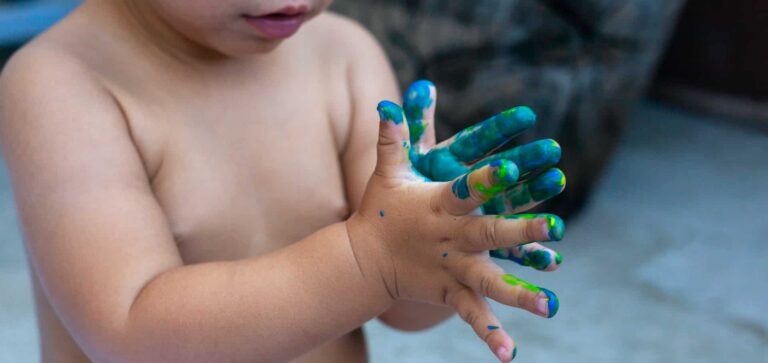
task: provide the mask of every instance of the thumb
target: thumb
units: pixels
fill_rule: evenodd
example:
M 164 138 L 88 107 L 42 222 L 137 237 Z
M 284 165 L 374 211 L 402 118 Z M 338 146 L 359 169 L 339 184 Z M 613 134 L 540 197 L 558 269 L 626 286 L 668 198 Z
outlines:
M 375 174 L 385 177 L 396 177 L 408 169 L 409 160 L 408 155 L 410 147 L 408 128 L 404 122 L 405 118 L 402 108 L 393 102 L 387 101 L 381 101 L 377 108 L 380 117 L 379 134 L 377 149 L 377 161 Z

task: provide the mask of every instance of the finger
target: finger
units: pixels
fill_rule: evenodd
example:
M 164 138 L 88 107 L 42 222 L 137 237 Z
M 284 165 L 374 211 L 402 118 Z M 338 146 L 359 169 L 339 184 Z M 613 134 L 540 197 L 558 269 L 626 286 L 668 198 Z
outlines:
M 534 125 L 536 120 L 534 112 L 529 108 L 524 106 L 520 106 L 508 110 L 491 117 L 479 124 L 466 129 L 455 136 L 449 147 L 450 152 L 460 160 L 466 162 L 476 161 L 488 153 L 503 145 L 512 138 Z
M 437 96 L 436 88 L 433 83 L 427 80 L 420 80 L 413 83 L 406 92 L 403 106 L 408 124 L 410 133 L 410 139 L 412 146 L 416 152 L 421 152 L 429 149 L 435 145 L 435 139 L 434 118 Z
M 557 164 L 560 160 L 562 152 L 560 146 L 555 140 L 549 139 L 544 139 L 533 142 L 494 154 L 487 157 L 473 165 L 473 169 L 480 167 L 495 160 L 504 159 L 510 160 L 516 164 L 522 176 L 538 169 L 549 168 Z
M 409 164 L 408 157 L 408 151 L 410 147 L 407 126 L 403 123 L 404 117 L 402 109 L 396 104 L 389 101 L 383 101 L 379 103 L 377 110 L 380 116 L 380 126 L 378 143 L 377 148 L 377 163 L 375 171 L 377 175 L 388 177 L 396 177 L 406 169 Z
M 483 205 L 483 212 L 490 214 L 509 214 L 518 213 L 530 209 L 547 200 L 558 195 L 564 190 L 566 183 L 566 179 L 564 174 L 560 169 L 552 168 L 537 176 L 532 179 L 519 183 L 490 200 Z
M 447 297 L 447 304 L 453 308 L 465 322 L 469 324 L 475 332 L 488 346 L 501 362 L 508 362 L 513 359 L 516 354 L 516 347 L 513 340 L 509 336 L 502 328 L 500 323 L 488 304 L 478 293 L 466 288 L 462 288 Z
M 529 283 L 503 271 L 500 267 L 479 257 L 460 259 L 460 263 L 449 267 L 461 282 L 483 296 L 488 297 L 502 304 L 523 309 L 540 316 L 550 318 L 556 314 L 559 307 L 559 302 L 555 294 L 548 290 Z
M 523 266 L 529 266 L 537 270 L 544 271 L 555 271 L 562 262 L 562 258 L 559 253 L 538 243 L 531 243 L 523 245 L 493 250 L 490 251 L 490 256 L 495 258 L 509 260 L 517 263 Z
M 456 179 L 450 184 L 446 183 L 441 194 L 441 204 L 444 210 L 453 215 L 459 216 L 468 214 L 493 197 L 515 183 L 518 177 L 517 167 L 511 162 L 504 160 L 499 160 L 484 167 L 464 175 Z
M 540 241 L 558 241 L 563 238 L 565 227 L 564 222 L 557 216 L 550 214 L 521 214 L 505 216 L 470 216 L 462 217 L 467 221 L 456 228 L 453 240 L 460 244 L 459 248 L 467 252 L 479 252 L 520 245 Z

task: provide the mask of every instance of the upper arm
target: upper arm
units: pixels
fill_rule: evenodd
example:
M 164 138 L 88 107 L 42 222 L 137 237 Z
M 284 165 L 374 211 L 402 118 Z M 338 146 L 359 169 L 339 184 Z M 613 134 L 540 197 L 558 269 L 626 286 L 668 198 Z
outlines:
M 126 318 L 132 302 L 146 283 L 163 271 L 179 265 L 181 261 L 163 214 L 153 195 L 139 155 L 131 139 L 129 128 L 115 99 L 75 61 L 55 52 L 36 49 L 24 49 L 10 61 L 0 77 L 0 139 L 11 177 L 20 218 L 32 265 L 47 297 L 67 328 L 87 351 L 104 351 L 107 347 L 99 346 L 100 337 L 119 328 Z
M 395 76 L 386 55 L 374 37 L 358 24 L 343 18 L 339 18 L 339 27 L 345 28 L 335 33 L 344 35 L 338 45 L 343 48 L 341 52 L 346 56 L 348 66 L 347 79 L 351 104 L 351 120 L 348 140 L 342 156 L 342 163 L 348 200 L 353 210 L 358 207 L 368 181 L 373 171 L 376 160 L 376 144 L 379 120 L 376 110 L 378 102 L 385 99 L 399 102 L 400 96 Z

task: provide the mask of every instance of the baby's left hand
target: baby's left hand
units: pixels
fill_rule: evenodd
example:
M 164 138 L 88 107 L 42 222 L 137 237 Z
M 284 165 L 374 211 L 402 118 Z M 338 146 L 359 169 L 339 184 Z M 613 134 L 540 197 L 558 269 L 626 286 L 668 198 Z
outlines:
M 560 193 L 565 185 L 565 175 L 558 169 L 552 167 L 560 160 L 561 150 L 556 141 L 550 139 L 540 140 L 494 154 L 490 154 L 535 124 L 536 116 L 530 108 L 524 106 L 512 108 L 464 130 L 437 145 L 435 139 L 434 116 L 437 96 L 435 87 L 431 82 L 422 80 L 412 84 L 405 94 L 404 109 L 410 131 L 411 145 L 410 158 L 415 170 L 426 178 L 435 181 L 448 181 L 496 160 L 506 159 L 516 163 L 522 180 L 482 206 L 485 214 L 513 214 L 523 212 Z M 511 248 L 491 251 L 491 256 L 511 260 L 522 265 L 545 271 L 555 271 L 562 260 L 558 253 L 537 243 L 531 243 Z

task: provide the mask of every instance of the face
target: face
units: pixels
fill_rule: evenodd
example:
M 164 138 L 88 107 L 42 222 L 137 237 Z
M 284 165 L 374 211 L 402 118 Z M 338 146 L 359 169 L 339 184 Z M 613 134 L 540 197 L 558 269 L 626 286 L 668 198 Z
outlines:
M 135 2 L 146 6 L 171 28 L 193 42 L 228 56 L 235 56 L 272 51 L 282 41 L 297 32 L 303 24 L 327 8 L 333 0 L 152 0 Z

